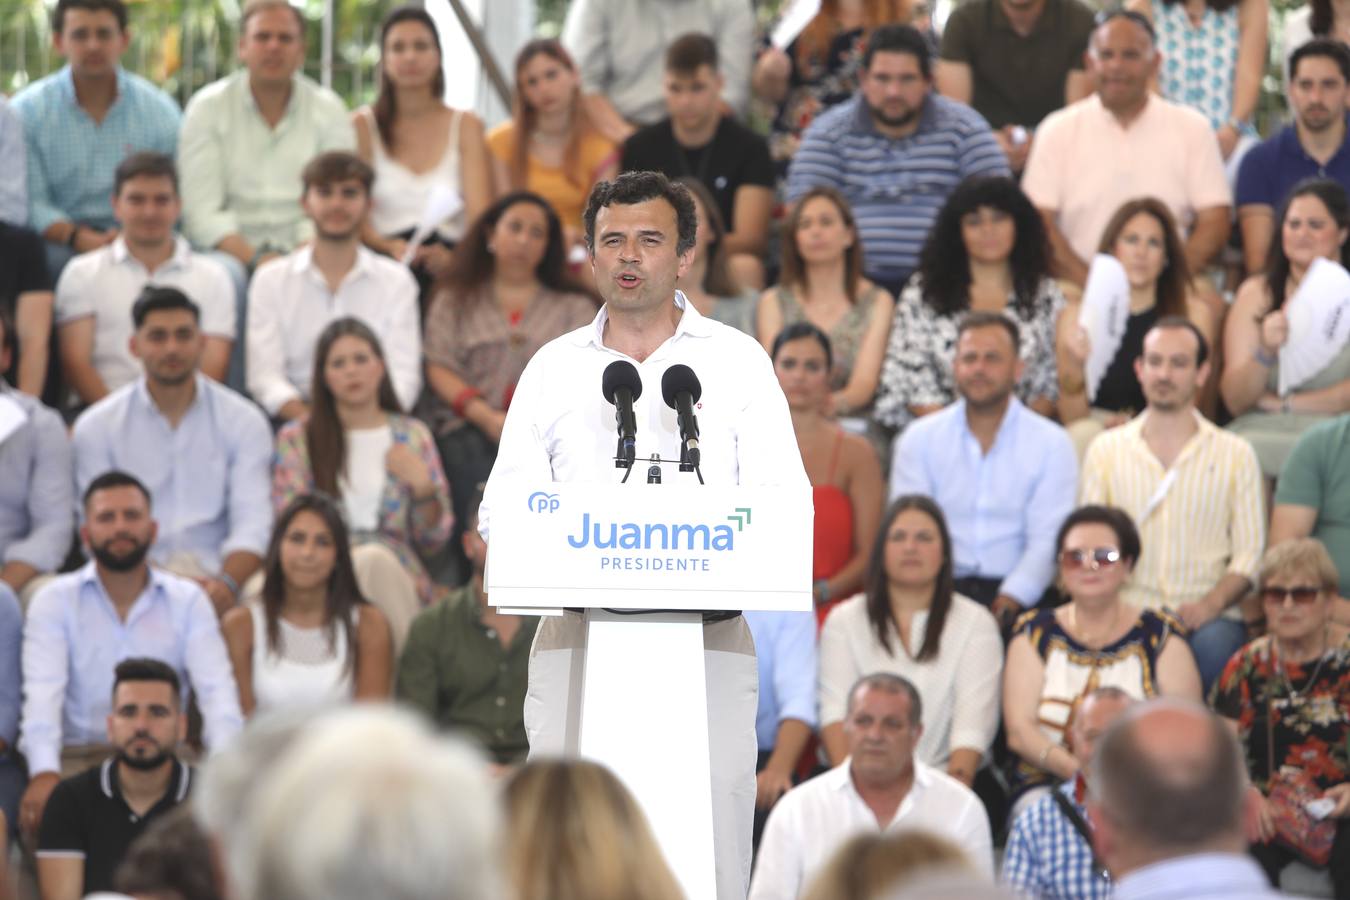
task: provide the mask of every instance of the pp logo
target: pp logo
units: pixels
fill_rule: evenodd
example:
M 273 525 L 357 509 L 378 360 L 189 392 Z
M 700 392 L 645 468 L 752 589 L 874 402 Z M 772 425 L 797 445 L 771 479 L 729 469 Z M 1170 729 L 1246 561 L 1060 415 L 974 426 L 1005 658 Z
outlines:
M 538 513 L 553 513 L 560 507 L 560 501 L 558 495 L 550 494 L 538 490 L 529 496 L 527 504 L 530 511 Z

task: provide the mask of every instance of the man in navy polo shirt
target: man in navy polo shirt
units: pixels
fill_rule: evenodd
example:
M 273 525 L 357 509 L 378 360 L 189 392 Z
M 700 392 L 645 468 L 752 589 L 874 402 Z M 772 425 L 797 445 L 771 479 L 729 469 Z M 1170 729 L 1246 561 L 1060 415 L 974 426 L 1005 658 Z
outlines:
M 1297 48 L 1290 57 L 1289 100 L 1295 121 L 1252 149 L 1242 161 L 1235 192 L 1247 272 L 1262 272 L 1276 227 L 1275 215 L 1293 186 L 1303 179 L 1313 177 L 1332 178 L 1350 191 L 1350 151 L 1346 146 L 1347 120 L 1346 103 L 1350 93 L 1350 49 L 1338 41 L 1318 37 Z
M 919 251 L 942 205 L 959 181 L 974 175 L 1009 175 L 1008 162 L 986 120 L 967 106 L 934 93 L 929 46 L 921 33 L 910 26 L 890 25 L 874 30 L 863 55 L 859 91 L 853 98 L 817 116 L 805 133 L 789 168 L 786 195 L 791 203 L 821 184 L 839 189 L 852 205 L 863 246 L 867 276 L 896 295 L 916 266 Z
M 187 797 L 193 772 L 174 757 L 174 750 L 186 734 L 186 717 L 181 705 L 179 680 L 173 668 L 160 660 L 130 657 L 116 666 L 111 712 L 107 720 L 107 738 L 116 751 L 111 759 L 57 784 L 44 810 L 38 840 L 37 860 L 39 884 L 44 900 L 76 900 L 88 893 L 112 890 L 114 872 L 135 840 L 153 819 L 171 810 Z

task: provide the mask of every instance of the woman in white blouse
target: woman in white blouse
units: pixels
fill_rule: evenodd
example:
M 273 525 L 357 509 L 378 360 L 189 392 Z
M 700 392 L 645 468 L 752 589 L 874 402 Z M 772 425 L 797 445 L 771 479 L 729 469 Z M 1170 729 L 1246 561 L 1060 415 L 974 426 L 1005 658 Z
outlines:
M 819 701 L 822 736 L 831 765 L 839 765 L 847 755 L 843 727 L 848 690 L 861 676 L 880 671 L 898 673 L 915 684 L 923 700 L 923 733 L 916 749 L 916 758 L 970 785 L 997 730 L 1003 647 L 996 620 L 984 607 L 954 591 L 951 540 L 940 508 L 927 496 L 905 495 L 893 502 L 885 514 L 872 551 L 864 592 L 840 604 L 828 615 L 821 634 Z

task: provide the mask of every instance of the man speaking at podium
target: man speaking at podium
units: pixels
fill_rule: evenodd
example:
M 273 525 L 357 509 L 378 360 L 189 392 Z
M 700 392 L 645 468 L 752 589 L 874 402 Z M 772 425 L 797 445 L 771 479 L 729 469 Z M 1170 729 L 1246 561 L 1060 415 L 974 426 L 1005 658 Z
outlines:
M 701 315 L 675 287 L 692 264 L 697 226 L 694 205 L 686 189 L 653 172 L 632 172 L 593 187 L 585 214 L 585 235 L 598 290 L 606 302 L 591 324 L 544 345 L 528 364 L 516 387 L 480 512 L 480 533 L 488 539 L 494 488 L 511 481 L 613 483 L 623 478 L 626 470 L 615 466 L 615 410 L 600 389 L 607 367 L 619 360 L 635 366 L 642 380 L 633 405 L 637 439 L 636 477 L 647 469 L 647 459 L 680 460 L 682 441 L 675 411 L 663 403 L 662 376 L 676 363 L 692 368 L 702 389 L 697 408 L 700 472 L 678 471 L 676 465 L 662 465 L 662 489 L 698 491 L 701 478 L 711 485 L 808 486 L 785 400 L 766 354 L 753 338 Z M 749 882 L 757 743 L 754 730 L 758 685 L 753 641 L 740 614 L 705 617 L 704 638 L 717 893 L 719 900 L 744 899 Z M 577 721 L 579 694 L 573 676 L 584 660 L 586 629 L 581 613 L 543 618 L 532 649 L 524 717 L 532 755 L 562 755 Z M 633 678 L 660 678 L 662 674 L 634 672 Z

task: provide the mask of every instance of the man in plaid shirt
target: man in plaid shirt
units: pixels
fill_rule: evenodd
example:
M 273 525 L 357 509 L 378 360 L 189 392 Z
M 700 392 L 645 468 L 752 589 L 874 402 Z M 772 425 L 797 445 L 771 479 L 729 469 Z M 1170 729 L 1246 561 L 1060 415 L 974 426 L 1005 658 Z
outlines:
M 1062 898 L 1066 900 L 1105 900 L 1112 895 L 1112 882 L 1095 856 L 1084 830 L 1088 829 L 1085 808 L 1086 781 L 1082 771 L 1078 775 L 1032 803 L 1017 819 L 1008 838 L 1001 873 L 1002 882 L 1022 895 L 1034 898 Z M 1091 759 L 1096 741 L 1134 700 L 1119 688 L 1107 686 L 1093 691 L 1082 700 L 1073 717 L 1071 728 L 1074 754 L 1080 759 Z M 1076 822 L 1066 810 L 1065 804 L 1076 813 Z

